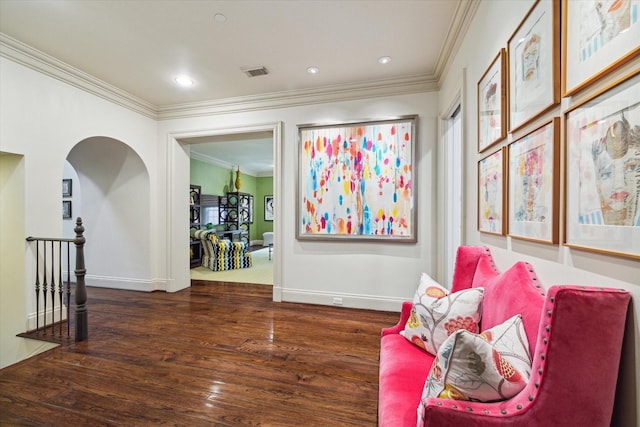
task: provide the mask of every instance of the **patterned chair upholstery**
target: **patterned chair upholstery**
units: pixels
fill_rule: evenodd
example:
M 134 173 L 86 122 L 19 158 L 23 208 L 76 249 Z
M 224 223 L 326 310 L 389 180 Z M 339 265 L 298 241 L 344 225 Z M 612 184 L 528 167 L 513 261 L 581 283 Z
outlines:
M 252 267 L 252 257 L 248 250 L 248 245 L 243 242 L 232 242 L 228 240 L 218 238 L 214 230 L 197 230 L 194 234 L 195 238 L 200 240 L 202 245 L 202 266 L 210 269 L 213 271 L 220 271 L 244 268 Z

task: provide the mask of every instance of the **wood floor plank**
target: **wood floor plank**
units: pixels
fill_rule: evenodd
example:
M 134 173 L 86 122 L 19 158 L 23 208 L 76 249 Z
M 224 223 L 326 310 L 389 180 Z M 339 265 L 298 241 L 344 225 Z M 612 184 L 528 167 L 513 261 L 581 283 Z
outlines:
M 271 286 L 213 282 L 194 282 L 190 288 L 176 293 L 155 292 L 147 293 L 95 288 L 88 288 L 89 341 L 81 343 L 67 342 L 60 347 L 0 371 L 0 425 L 49 426 L 89 425 L 122 426 L 173 425 L 192 426 L 376 426 L 379 338 L 382 328 L 396 324 L 398 313 L 292 303 L 273 303 Z

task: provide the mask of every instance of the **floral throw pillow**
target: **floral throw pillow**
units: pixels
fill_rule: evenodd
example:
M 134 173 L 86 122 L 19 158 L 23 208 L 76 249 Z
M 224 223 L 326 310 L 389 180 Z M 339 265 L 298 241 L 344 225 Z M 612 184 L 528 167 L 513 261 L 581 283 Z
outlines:
M 472 332 L 479 332 L 479 324 L 482 312 L 483 288 L 479 287 L 465 290 L 449 294 L 447 289 L 438 284 L 427 274 L 423 273 L 413 301 L 412 311 L 404 329 L 401 333 L 408 340 L 432 354 L 436 355 L 439 347 L 448 337 L 456 331 L 462 329 Z
M 499 325 L 480 334 L 476 334 L 461 330 L 449 337 L 441 346 L 425 383 L 419 411 L 419 415 L 428 397 L 435 397 L 488 402 L 503 400 L 513 397 L 523 389 L 529 379 L 531 371 L 531 356 L 528 349 L 528 342 L 520 314 L 516 315 Z

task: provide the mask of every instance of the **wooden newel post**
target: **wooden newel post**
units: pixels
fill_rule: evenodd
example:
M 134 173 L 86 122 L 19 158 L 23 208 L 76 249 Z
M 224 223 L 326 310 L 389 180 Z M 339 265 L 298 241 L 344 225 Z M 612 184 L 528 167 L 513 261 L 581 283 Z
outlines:
M 76 308 L 75 312 L 76 318 L 76 333 L 75 342 L 83 341 L 88 339 L 88 315 L 86 303 L 87 301 L 87 295 L 85 283 L 85 277 L 86 271 L 84 257 L 84 245 L 86 241 L 85 237 L 83 236 L 84 228 L 82 224 L 82 219 L 78 216 L 74 230 L 76 234 L 74 241 L 76 249 L 76 262 L 75 271 L 76 281 L 75 298 Z

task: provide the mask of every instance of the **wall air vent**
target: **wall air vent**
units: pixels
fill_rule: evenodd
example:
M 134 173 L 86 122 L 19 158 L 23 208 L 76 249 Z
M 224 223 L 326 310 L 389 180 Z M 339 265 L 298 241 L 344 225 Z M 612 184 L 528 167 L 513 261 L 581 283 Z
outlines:
M 263 66 L 259 66 L 261 67 L 241 68 L 241 70 L 249 77 L 255 77 L 259 76 L 266 75 L 268 74 L 268 70 Z

